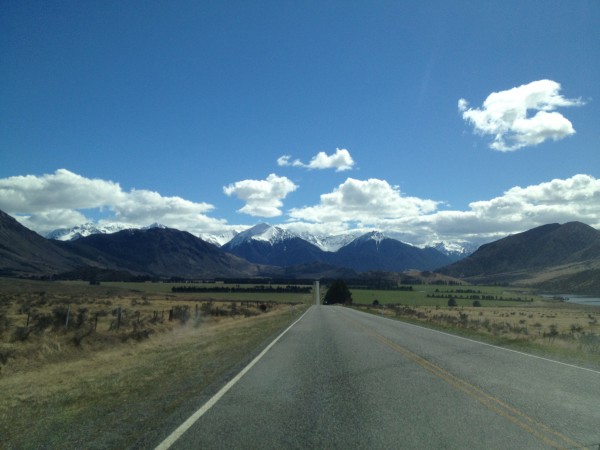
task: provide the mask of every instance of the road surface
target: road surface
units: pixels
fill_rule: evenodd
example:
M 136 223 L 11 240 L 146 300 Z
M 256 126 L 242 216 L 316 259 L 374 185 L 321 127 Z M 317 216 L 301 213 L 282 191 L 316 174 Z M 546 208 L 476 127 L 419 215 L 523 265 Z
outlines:
M 451 448 L 522 449 L 551 448 L 600 448 L 600 372 L 530 356 L 424 328 L 340 307 L 315 305 L 268 350 L 221 398 L 173 442 L 172 449 L 213 448 L 340 448 Z

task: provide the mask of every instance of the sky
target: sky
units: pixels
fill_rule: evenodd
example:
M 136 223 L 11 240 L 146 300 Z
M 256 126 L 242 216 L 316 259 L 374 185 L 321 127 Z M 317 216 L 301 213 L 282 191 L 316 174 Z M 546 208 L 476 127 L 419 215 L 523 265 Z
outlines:
M 418 246 L 443 240 L 485 242 L 544 224 L 577 220 L 600 229 L 600 2 L 594 0 L 552 1 L 253 1 L 7 1 L 0 2 L 0 209 L 39 233 L 89 222 L 119 222 L 141 227 L 156 222 L 197 234 L 240 230 L 262 222 L 313 233 L 341 234 L 353 230 L 382 230 Z

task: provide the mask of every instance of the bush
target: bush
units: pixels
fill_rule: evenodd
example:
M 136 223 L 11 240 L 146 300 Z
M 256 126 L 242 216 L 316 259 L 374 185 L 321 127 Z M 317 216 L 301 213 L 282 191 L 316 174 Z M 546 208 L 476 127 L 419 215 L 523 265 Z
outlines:
M 4 314 L 0 314 L 0 336 L 2 336 L 4 332 L 8 330 L 10 325 L 10 319 Z
M 28 337 L 32 330 L 31 328 L 19 326 L 20 327 L 16 327 L 13 333 L 11 340 L 12 342 L 19 341 L 23 341 L 27 340 Z
M 480 302 L 477 300 L 476 299 L 473 303 L 473 307 L 480 307 L 482 306 Z
M 447 304 L 449 307 L 454 307 L 458 306 L 456 301 L 455 299 L 451 297 L 448 301 Z
M 338 303 L 345 304 L 352 304 L 352 297 L 351 293 L 346 284 L 343 280 L 336 280 L 329 286 L 325 295 L 324 300 L 324 304 L 334 304 Z
M 172 312 L 172 319 L 174 320 L 178 320 L 183 324 L 184 324 L 189 320 L 190 316 L 190 307 L 187 305 L 178 305 L 173 307 Z
M 52 309 L 53 319 L 53 325 L 56 330 L 62 327 L 65 327 L 66 323 L 66 318 L 70 313 L 68 307 L 63 306 L 59 306 Z
M 580 341 L 583 348 L 592 353 L 600 354 L 600 336 L 590 332 L 591 333 L 586 333 L 581 336 Z

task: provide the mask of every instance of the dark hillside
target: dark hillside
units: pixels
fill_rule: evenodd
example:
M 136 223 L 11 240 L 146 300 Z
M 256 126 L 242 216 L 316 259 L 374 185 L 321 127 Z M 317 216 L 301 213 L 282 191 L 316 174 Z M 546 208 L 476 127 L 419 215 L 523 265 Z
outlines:
M 513 281 L 553 267 L 600 261 L 600 231 L 579 222 L 571 222 L 563 225 L 557 224 L 544 225 L 525 232 L 510 236 L 482 246 L 474 253 L 463 260 L 443 268 L 438 272 L 452 276 L 468 278 L 507 275 L 507 280 Z
M 90 255 L 95 251 L 99 262 L 106 262 L 106 258 L 111 258 L 114 264 L 133 271 L 168 277 L 174 276 L 194 278 L 221 276 L 255 276 L 260 271 L 258 267 L 232 255 L 226 253 L 215 246 L 205 242 L 189 233 L 173 229 L 153 228 L 145 230 L 125 230 L 112 234 L 97 234 L 82 238 L 70 244 L 74 248 L 83 254 Z
M 372 238 L 373 233 L 359 237 L 330 256 L 329 261 L 334 264 L 362 272 L 371 271 L 385 271 L 398 272 L 410 269 L 431 270 L 449 263 L 451 258 L 432 248 L 421 249 L 390 238 L 385 238 L 378 240 Z
M 237 245 L 226 244 L 221 248 L 225 251 L 245 259 L 250 262 L 260 264 L 265 264 L 277 266 L 290 266 L 324 260 L 324 252 L 316 246 L 298 237 L 293 237 L 274 244 L 259 240 L 247 240 Z
M 20 224 L 17 220 L 0 210 L 0 275 L 7 276 L 49 275 L 73 269 L 83 264 L 81 259 Z

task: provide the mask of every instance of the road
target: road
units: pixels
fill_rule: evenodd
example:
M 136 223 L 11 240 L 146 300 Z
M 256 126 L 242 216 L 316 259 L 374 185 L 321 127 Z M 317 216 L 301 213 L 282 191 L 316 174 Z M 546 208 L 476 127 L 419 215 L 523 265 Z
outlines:
M 268 350 L 222 397 L 172 444 L 173 449 L 210 448 L 344 448 L 483 448 L 490 449 L 583 448 L 598 449 L 600 444 L 600 372 L 530 356 L 432 330 L 340 307 L 315 305 Z

